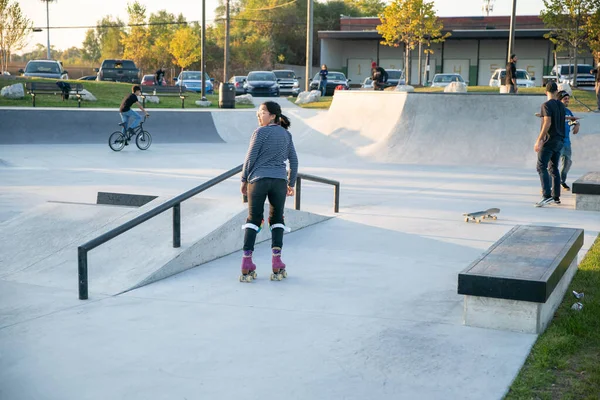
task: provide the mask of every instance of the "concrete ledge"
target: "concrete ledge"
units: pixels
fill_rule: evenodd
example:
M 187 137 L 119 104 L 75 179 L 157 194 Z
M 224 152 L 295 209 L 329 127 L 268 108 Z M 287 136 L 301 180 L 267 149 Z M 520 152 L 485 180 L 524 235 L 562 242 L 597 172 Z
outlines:
M 577 255 L 583 244 L 583 230 L 579 229 L 538 226 L 521 226 L 517 225 L 500 239 L 468 267 L 458 275 L 458 294 L 542 303 L 548 300 L 558 283 Z
M 96 204 L 108 205 L 140 207 L 152 201 L 157 198 L 157 196 L 145 195 L 141 195 L 121 193 L 99 192 L 98 191 Z
M 493 329 L 514 331 L 526 333 L 540 334 L 546 329 L 556 310 L 560 304 L 569 285 L 577 270 L 577 260 L 574 259 L 547 301 L 542 303 L 474 296 L 465 296 L 463 318 L 463 323 L 469 326 Z
M 600 211 L 600 172 L 588 172 L 587 174 L 577 180 L 573 183 L 572 192 L 575 196 L 576 200 L 576 210 L 596 211 Z

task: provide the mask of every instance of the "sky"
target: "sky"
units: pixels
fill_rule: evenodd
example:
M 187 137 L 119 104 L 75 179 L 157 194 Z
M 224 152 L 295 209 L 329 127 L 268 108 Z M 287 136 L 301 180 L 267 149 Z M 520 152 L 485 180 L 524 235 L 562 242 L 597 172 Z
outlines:
M 111 15 L 127 22 L 127 0 L 57 0 L 50 3 L 50 43 L 56 49 L 63 50 L 70 47 L 81 47 L 87 28 L 63 29 L 52 29 L 52 27 L 94 26 L 104 15 Z M 139 0 L 142 4 L 146 6 L 148 15 L 164 9 L 176 15 L 182 12 L 188 21 L 202 21 L 202 0 Z M 46 22 L 46 4 L 41 0 L 13 0 L 18 2 L 23 12 L 33 23 L 35 27 L 44 27 L 43 31 L 32 33 L 29 38 L 29 44 L 23 51 L 30 51 L 38 42 L 45 46 L 47 41 Z M 435 5 L 438 16 L 483 16 L 482 8 L 483 0 L 434 0 Z M 517 15 L 538 15 L 543 7 L 543 0 L 517 0 Z M 494 0 L 494 11 L 490 15 L 497 16 L 510 15 L 512 7 L 512 0 Z M 206 0 L 205 6 L 207 24 L 211 24 L 214 15 L 214 11 L 218 4 L 218 0 Z

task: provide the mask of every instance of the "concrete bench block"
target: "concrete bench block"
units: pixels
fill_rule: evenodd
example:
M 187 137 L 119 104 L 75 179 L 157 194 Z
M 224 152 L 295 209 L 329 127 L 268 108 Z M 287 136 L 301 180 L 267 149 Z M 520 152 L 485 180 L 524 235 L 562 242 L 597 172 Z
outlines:
M 577 255 L 583 244 L 583 230 L 579 229 L 533 226 L 516 226 L 504 236 L 460 274 L 458 280 L 458 293 L 465 295 L 463 318 L 465 325 L 496 329 L 533 333 L 540 333 L 544 331 L 561 301 L 577 269 Z
M 587 174 L 577 180 L 573 184 L 572 191 L 576 199 L 576 210 L 596 211 L 600 211 L 600 172 L 588 172 Z

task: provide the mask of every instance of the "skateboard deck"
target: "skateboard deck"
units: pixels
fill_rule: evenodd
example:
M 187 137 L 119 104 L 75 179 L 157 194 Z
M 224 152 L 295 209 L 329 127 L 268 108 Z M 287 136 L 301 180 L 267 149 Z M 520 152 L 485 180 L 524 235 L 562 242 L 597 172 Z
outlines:
M 500 213 L 500 208 L 491 208 L 489 209 L 475 212 L 467 213 L 462 214 L 465 218 L 465 222 L 473 221 L 479 224 L 483 219 L 490 218 L 496 220 L 497 218 L 496 214 Z

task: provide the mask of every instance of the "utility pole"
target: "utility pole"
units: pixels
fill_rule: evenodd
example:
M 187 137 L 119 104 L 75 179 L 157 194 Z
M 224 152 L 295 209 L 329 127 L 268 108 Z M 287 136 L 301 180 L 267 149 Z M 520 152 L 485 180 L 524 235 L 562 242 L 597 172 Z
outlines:
M 47 59 L 50 60 L 51 58 L 50 43 L 50 39 L 49 20 L 49 2 L 50 1 L 46 0 L 47 10 Z
M 226 10 L 225 33 L 225 38 L 224 61 L 224 68 L 223 81 L 225 84 L 228 80 L 228 74 L 229 52 L 229 48 L 230 26 L 230 0 L 226 0 Z
M 305 91 L 309 91 L 310 85 L 312 78 L 312 70 L 313 48 L 313 0 L 307 0 L 307 38 L 306 49 L 307 57 L 306 62 Z
M 206 72 L 205 65 L 205 27 L 206 23 L 205 16 L 205 6 L 206 0 L 202 0 L 202 16 L 201 39 L 201 86 L 202 84 L 201 91 L 201 101 L 206 101 L 205 93 L 206 87 L 205 76 Z
M 510 25 L 509 44 L 508 49 L 507 62 L 510 61 L 510 57 L 514 52 L 514 44 L 515 26 L 516 20 L 515 22 L 516 14 L 516 0 L 513 0 L 512 12 L 511 14 Z

